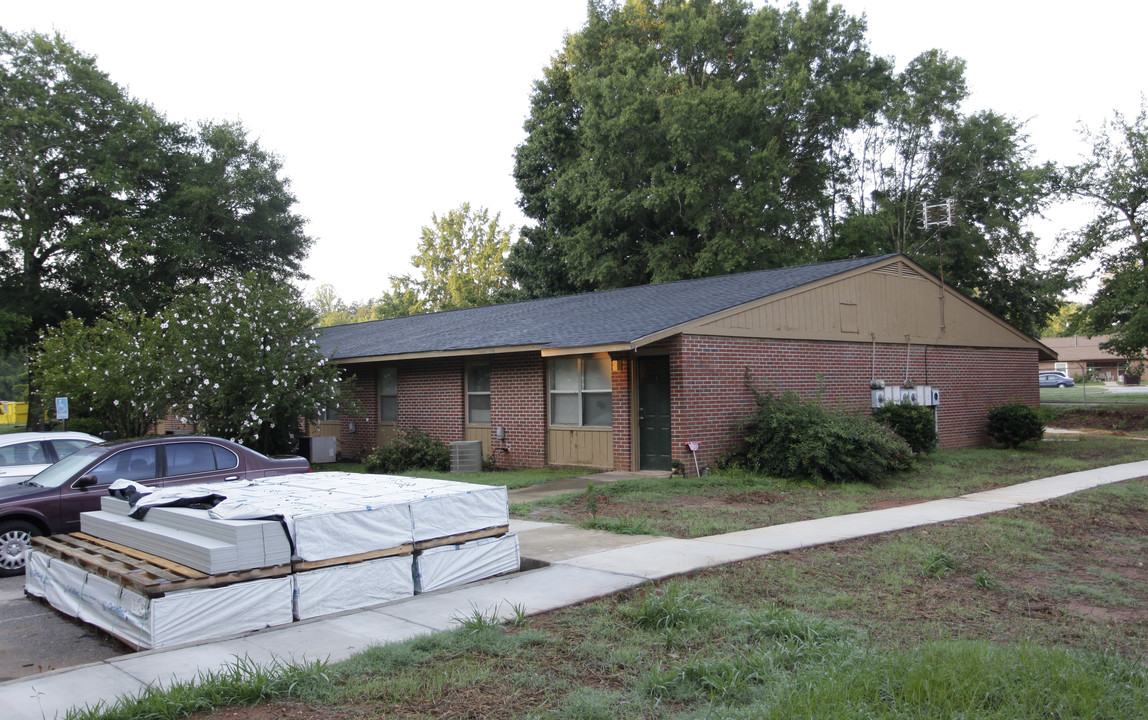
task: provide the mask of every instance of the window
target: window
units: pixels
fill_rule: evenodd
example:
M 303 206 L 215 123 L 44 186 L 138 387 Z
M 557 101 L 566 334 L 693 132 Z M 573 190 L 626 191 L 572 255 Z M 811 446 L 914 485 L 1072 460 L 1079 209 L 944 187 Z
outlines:
M 397 369 L 393 367 L 379 369 L 378 382 L 378 392 L 379 398 L 378 417 L 380 422 L 389 423 L 397 423 Z
M 467 424 L 489 425 L 491 421 L 490 372 L 490 364 L 468 364 L 466 375 L 466 396 Z
M 19 465 L 43 463 L 50 462 L 45 458 L 39 440 L 19 443 L 0 448 L 0 465 Z
M 335 399 L 326 404 L 319 412 L 319 421 L 339 421 L 341 417 L 340 401 Z
M 209 472 L 213 472 L 217 469 L 212 445 L 200 442 L 188 442 L 171 444 L 163 446 L 166 457 L 166 476 L 173 476 Z
M 549 376 L 550 398 L 550 420 L 552 425 L 607 427 L 612 426 L 612 400 L 610 370 L 610 360 L 606 357 L 565 357 L 551 359 Z
M 90 441 L 75 439 L 53 439 L 50 442 L 54 449 L 58 458 L 63 458 L 77 451 L 78 450 L 91 444 Z
M 145 446 L 128 449 L 114 455 L 98 465 L 85 475 L 95 476 L 99 485 L 109 484 L 115 480 L 120 479 L 139 481 L 154 479 L 156 464 L 156 446 Z
M 217 445 L 212 445 L 213 453 L 215 457 L 215 464 L 217 469 L 224 470 L 238 468 L 238 456 L 230 450 Z

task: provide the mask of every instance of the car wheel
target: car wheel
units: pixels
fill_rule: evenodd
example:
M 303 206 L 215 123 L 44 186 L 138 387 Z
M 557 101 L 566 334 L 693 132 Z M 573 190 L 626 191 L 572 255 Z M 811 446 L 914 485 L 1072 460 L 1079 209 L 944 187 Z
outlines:
M 37 527 L 27 522 L 16 520 L 0 522 L 0 577 L 6 577 L 18 575 L 24 572 L 26 559 L 25 552 L 31 547 L 31 537 L 43 534 Z
M 1060 383 L 1056 386 L 1059 388 L 1065 388 L 1068 386 L 1064 383 Z

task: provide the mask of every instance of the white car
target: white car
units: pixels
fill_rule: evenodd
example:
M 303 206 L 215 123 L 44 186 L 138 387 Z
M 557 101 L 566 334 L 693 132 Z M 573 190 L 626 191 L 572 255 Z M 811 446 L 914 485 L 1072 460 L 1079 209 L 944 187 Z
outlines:
M 54 463 L 80 449 L 102 441 L 102 439 L 85 433 L 64 431 L 62 432 L 20 432 L 0 435 L 0 486 L 15 484 L 30 478 Z

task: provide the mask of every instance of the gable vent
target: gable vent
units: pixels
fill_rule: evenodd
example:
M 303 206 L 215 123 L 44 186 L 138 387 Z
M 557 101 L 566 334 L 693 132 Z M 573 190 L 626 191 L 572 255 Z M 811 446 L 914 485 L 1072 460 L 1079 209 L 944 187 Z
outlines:
M 917 279 L 924 279 L 924 276 L 912 268 L 898 261 L 896 261 L 875 269 L 874 272 L 899 276 L 902 277 Z

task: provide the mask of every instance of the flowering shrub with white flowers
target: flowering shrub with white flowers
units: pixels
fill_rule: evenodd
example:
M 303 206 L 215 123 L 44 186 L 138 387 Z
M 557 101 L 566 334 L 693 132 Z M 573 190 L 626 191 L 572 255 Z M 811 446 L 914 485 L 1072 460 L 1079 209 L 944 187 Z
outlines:
M 36 357 L 44 397 L 68 395 L 74 407 L 81 391 L 100 398 L 99 402 L 84 401 L 94 414 L 119 433 L 136 434 L 169 411 L 197 428 L 198 432 L 229 438 L 266 453 L 291 452 L 301 419 L 316 420 L 322 408 L 338 404 L 339 371 L 319 350 L 313 328 L 314 316 L 293 287 L 254 272 L 232 281 L 202 287 L 201 292 L 183 297 L 154 318 L 138 318 L 134 324 L 125 323 L 126 315 L 109 318 L 88 329 L 72 320 L 44 336 Z M 120 407 L 132 408 L 132 423 L 113 422 Z M 85 362 L 84 357 L 100 358 L 127 353 L 119 367 L 109 360 Z M 47 370 L 52 363 L 62 366 L 58 373 Z

